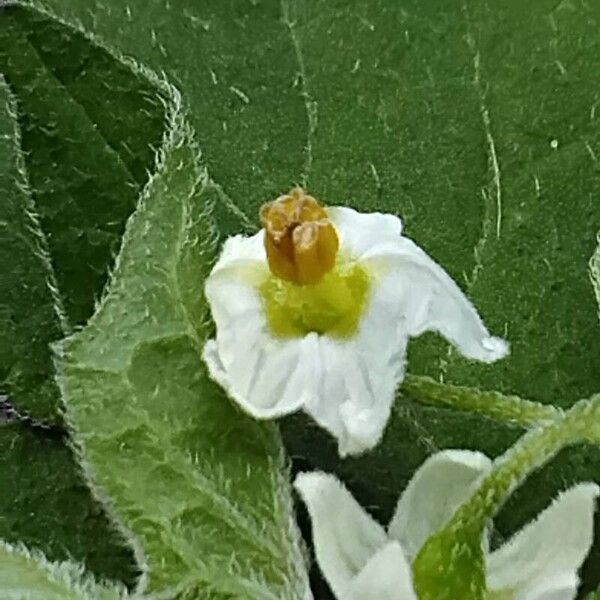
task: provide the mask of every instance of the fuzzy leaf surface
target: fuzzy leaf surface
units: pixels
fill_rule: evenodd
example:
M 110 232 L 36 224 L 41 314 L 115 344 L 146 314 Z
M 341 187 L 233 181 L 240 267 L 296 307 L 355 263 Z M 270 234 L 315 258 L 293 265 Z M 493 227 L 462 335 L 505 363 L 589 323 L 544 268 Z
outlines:
M 217 193 L 198 160 L 198 151 L 174 99 L 169 129 L 158 166 L 126 231 L 116 270 L 97 312 L 84 329 L 65 342 L 60 379 L 70 424 L 90 479 L 109 500 L 117 520 L 130 532 L 144 576 L 140 586 L 150 592 L 211 594 L 210 598 L 303 598 L 308 592 L 296 530 L 290 517 L 290 500 L 279 437 L 273 425 L 257 423 L 238 412 L 206 375 L 199 355 L 208 331 L 206 306 L 200 287 L 214 258 L 214 232 L 210 215 Z
M 34 411 L 43 418 L 56 418 L 58 391 L 53 378 L 53 367 L 48 347 L 49 343 L 59 339 L 65 334 L 61 321 L 62 308 L 56 290 L 56 285 L 47 250 L 46 240 L 41 230 L 30 192 L 23 154 L 14 98 L 5 82 L 1 78 L 0 83 L 0 287 L 2 294 L 0 301 L 0 391 L 20 400 L 22 408 Z
M 0 69 L 16 97 L 24 157 L 33 199 L 47 244 L 66 318 L 71 325 L 83 324 L 93 311 L 94 303 L 100 296 L 110 267 L 119 248 L 125 221 L 134 208 L 164 128 L 164 110 L 151 83 L 79 33 L 35 12 L 13 7 L 0 9 Z
M 83 567 L 74 563 L 51 563 L 41 554 L 37 552 L 31 552 L 22 546 L 12 546 L 0 541 L 0 588 L 4 599 L 11 600 L 119 600 L 125 597 L 125 590 L 115 587 L 98 584 L 88 576 L 84 576 Z
M 20 408 L 45 419 L 57 419 L 59 396 L 48 344 L 64 336 L 60 316 L 60 302 L 57 298 L 52 269 L 48 259 L 47 248 L 31 198 L 22 155 L 15 99 L 3 81 L 0 87 L 0 285 L 3 294 L 0 300 L 0 391 L 20 400 Z M 102 509 L 91 497 L 64 439 L 55 434 L 27 428 L 17 423 L 5 422 L 4 414 L 0 422 L 0 480 L 2 484 L 2 500 L 0 504 L 0 537 L 13 543 L 26 543 L 30 547 L 41 548 L 50 559 L 61 560 L 72 557 L 85 563 L 88 568 L 104 577 L 131 581 L 134 576 L 131 553 L 109 523 Z

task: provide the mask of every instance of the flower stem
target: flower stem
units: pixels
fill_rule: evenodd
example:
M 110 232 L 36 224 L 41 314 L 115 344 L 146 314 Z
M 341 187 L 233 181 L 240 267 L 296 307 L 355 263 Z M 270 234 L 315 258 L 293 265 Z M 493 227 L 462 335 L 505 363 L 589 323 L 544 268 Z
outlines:
M 492 470 L 469 500 L 458 509 L 448 524 L 440 531 L 429 538 L 415 559 L 413 566 L 415 586 L 421 600 L 452 600 L 456 598 L 467 600 L 482 600 L 486 598 L 485 561 L 481 542 L 486 527 L 512 492 L 534 471 L 540 468 L 566 446 L 578 443 L 591 443 L 600 444 L 600 393 L 588 399 L 581 400 L 560 418 L 530 431 L 494 463 Z
M 578 443 L 586 442 L 600 444 L 600 393 L 588 399 L 579 401 L 561 419 L 528 432 L 512 447 L 503 455 L 496 460 L 493 470 L 470 500 L 459 509 L 451 523 L 464 523 L 469 520 L 480 523 L 482 531 L 488 520 L 494 516 L 511 493 L 522 484 L 529 474 L 538 469 L 550 460 L 564 447 Z
M 440 383 L 426 376 L 407 375 L 400 389 L 402 394 L 419 403 L 456 409 L 480 414 L 491 418 L 497 421 L 526 428 L 559 420 L 563 415 L 563 411 L 554 406 L 528 400 L 512 395 L 505 395 L 491 391 L 483 391 L 472 388 Z

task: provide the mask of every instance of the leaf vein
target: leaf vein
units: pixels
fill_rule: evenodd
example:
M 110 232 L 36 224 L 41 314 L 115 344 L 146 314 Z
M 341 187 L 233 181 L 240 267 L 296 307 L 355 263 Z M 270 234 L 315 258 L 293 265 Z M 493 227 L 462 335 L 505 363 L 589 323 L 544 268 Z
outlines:
M 313 143 L 318 121 L 318 105 L 310 90 L 302 48 L 296 30 L 296 22 L 290 17 L 291 4 L 290 0 L 281 0 L 281 7 L 282 19 L 289 32 L 297 63 L 301 89 L 301 95 L 303 99 L 306 111 L 308 124 L 306 145 L 305 146 L 305 160 L 301 177 L 301 184 L 307 188 L 313 161 Z
M 477 242 L 474 249 L 475 263 L 468 284 L 469 291 L 474 287 L 480 272 L 483 268 L 482 256 L 491 234 L 495 230 L 496 239 L 500 239 L 502 216 L 502 193 L 501 174 L 495 141 L 492 134 L 492 126 L 489 108 L 486 102 L 486 93 L 481 80 L 481 62 L 480 55 L 472 35 L 467 33 L 467 43 L 473 54 L 473 84 L 477 94 L 481 119 L 486 140 L 489 164 L 492 172 L 492 179 L 493 191 L 484 187 L 481 191 L 484 202 L 484 210 L 481 236 Z

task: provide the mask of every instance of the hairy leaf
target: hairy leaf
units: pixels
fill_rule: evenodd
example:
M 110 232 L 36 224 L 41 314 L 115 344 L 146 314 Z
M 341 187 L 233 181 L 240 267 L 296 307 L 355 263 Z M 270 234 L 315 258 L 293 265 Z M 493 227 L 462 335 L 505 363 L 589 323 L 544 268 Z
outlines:
M 491 328 L 512 342 L 510 358 L 496 365 L 480 366 L 458 358 L 431 336 L 412 345 L 408 369 L 448 381 L 509 393 L 566 407 L 600 389 L 598 321 L 586 269 L 600 220 L 600 184 L 594 150 L 600 140 L 594 118 L 595 90 L 586 83 L 599 66 L 594 21 L 600 14 L 597 9 L 578 1 L 570 5 L 540 2 L 533 8 L 518 2 L 503 3 L 501 11 L 484 3 L 442 2 L 434 9 L 419 2 L 355 4 L 351 7 L 309 1 L 291 3 L 290 23 L 303 53 L 307 92 L 317 107 L 317 123 L 312 139 L 311 189 L 329 200 L 347 197 L 356 207 L 387 210 L 404 216 L 407 234 L 422 243 L 467 290 Z M 600 452 L 581 448 L 567 451 L 517 495 L 498 520 L 499 531 L 507 534 L 557 491 L 577 479 L 600 479 Z M 409 408 L 409 417 L 433 448 L 447 445 L 447 410 Z M 451 445 L 484 449 L 480 437 L 502 437 L 502 428 L 485 419 L 474 431 L 471 421 L 457 417 Z M 381 453 L 396 459 L 383 462 L 382 470 L 394 471 L 407 458 L 397 437 L 388 434 Z M 364 490 L 383 488 L 369 471 L 358 470 L 350 476 Z M 594 555 L 588 572 L 597 583 L 599 554 Z M 382 503 L 382 494 L 369 492 L 368 505 Z M 514 438 L 508 436 L 499 448 L 506 447 Z
M 47 250 L 46 240 L 39 226 L 39 221 L 31 198 L 21 145 L 21 137 L 16 118 L 16 103 L 4 81 L 0 79 L 0 287 L 2 295 L 0 299 L 0 391 L 19 399 L 22 408 L 33 411 L 42 418 L 56 418 L 58 391 L 53 378 L 53 371 L 48 344 L 62 337 L 64 333 L 61 322 L 62 310 Z
M 92 572 L 101 577 L 132 583 L 137 575 L 132 553 L 99 504 L 92 499 L 86 483 L 79 472 L 71 452 L 65 445 L 63 439 L 30 431 L 19 425 L 2 423 L 0 427 L 0 481 L 2 485 L 2 499 L 0 525 L 0 538 L 13 544 L 24 543 L 29 547 L 42 550 L 50 560 L 61 561 L 72 559 L 81 562 Z
M 119 600 L 125 596 L 124 590 L 99 584 L 89 577 L 85 577 L 82 566 L 72 563 L 51 563 L 42 554 L 28 551 L 24 546 L 12 546 L 0 541 L 0 588 L 2 592 L 2 597 L 8 600 L 82 600 Z
M 61 381 L 68 416 L 88 474 L 113 508 L 114 516 L 131 535 L 143 573 L 140 587 L 151 592 L 188 593 L 190 589 L 215 598 L 300 598 L 307 594 L 302 558 L 290 512 L 290 500 L 278 435 L 273 426 L 256 423 L 238 412 L 204 373 L 199 353 L 207 332 L 207 312 L 200 285 L 213 261 L 214 234 L 210 213 L 217 193 L 201 165 L 189 129 L 174 102 L 169 129 L 158 166 L 127 229 L 117 266 L 102 304 L 84 329 L 65 342 Z
M 172 82 L 180 89 L 191 110 L 190 117 L 212 177 L 222 185 L 216 209 L 223 231 L 230 233 L 242 228 L 251 229 L 257 225 L 256 212 L 262 203 L 278 195 L 295 183 L 301 183 L 307 122 L 293 42 L 281 20 L 280 0 L 225 2 L 217 0 L 199 3 L 137 0 L 115 8 L 109 2 L 90 0 L 62 1 L 36 4 L 50 8 L 71 23 L 78 24 L 124 54 L 133 56 L 158 72 L 164 71 Z
M 6 85 L 2 81 L 0 89 L 0 287 L 3 293 L 0 302 L 0 390 L 21 401 L 21 406 L 43 418 L 57 418 L 58 398 L 48 344 L 62 336 L 60 306 L 43 236 L 33 206 L 24 169 L 14 102 Z M 130 581 L 133 574 L 131 555 L 111 527 L 99 505 L 93 501 L 78 471 L 70 451 L 64 445 L 64 440 L 49 431 L 28 431 L 20 425 L 7 423 L 2 418 L 0 425 L 0 477 L 3 492 L 0 507 L 0 537 L 13 542 L 25 541 L 32 546 L 41 547 L 50 558 L 61 560 L 71 556 L 84 561 L 89 568 L 101 575 Z
M 106 51 L 92 44 L 83 36 L 31 11 L 8 7 L 0 11 L 0 67 L 17 98 L 24 154 L 33 197 L 48 244 L 60 295 L 69 322 L 73 325 L 83 323 L 92 313 L 95 301 L 100 295 L 114 256 L 118 250 L 125 220 L 132 211 L 154 156 L 153 145 L 157 145 L 163 130 L 164 111 L 152 85 L 128 66 L 117 61 Z

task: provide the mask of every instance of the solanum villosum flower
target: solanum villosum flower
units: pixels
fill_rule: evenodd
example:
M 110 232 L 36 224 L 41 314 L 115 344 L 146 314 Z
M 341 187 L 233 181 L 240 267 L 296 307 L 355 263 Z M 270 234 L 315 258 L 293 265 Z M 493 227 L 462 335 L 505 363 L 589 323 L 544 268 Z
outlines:
M 482 453 L 450 450 L 433 455 L 419 469 L 400 498 L 394 515 L 386 530 L 369 516 L 335 477 L 320 472 L 302 473 L 297 476 L 295 486 L 306 505 L 311 518 L 316 556 L 322 572 L 338 600 L 418 600 L 413 584 L 410 564 L 428 538 L 447 523 L 457 508 L 469 498 L 483 477 L 491 468 L 491 461 Z M 486 600 L 571 600 L 575 598 L 579 581 L 577 572 L 593 542 L 593 520 L 595 500 L 600 490 L 594 483 L 579 484 L 560 495 L 546 510 L 497 550 L 487 552 L 487 538 L 481 541 L 486 550 Z
M 272 418 L 302 409 L 337 438 L 340 455 L 359 453 L 378 443 L 389 416 L 395 389 L 404 376 L 407 339 L 432 329 L 442 334 L 466 357 L 492 363 L 509 352 L 506 341 L 491 336 L 472 305 L 447 273 L 413 242 L 402 235 L 402 222 L 394 215 L 375 213 L 363 214 L 346 207 L 324 207 L 298 187 L 261 209 L 262 230 L 252 237 L 235 236 L 226 240 L 221 255 L 206 282 L 206 293 L 216 325 L 216 339 L 208 341 L 203 354 L 211 375 L 245 411 L 257 418 Z

